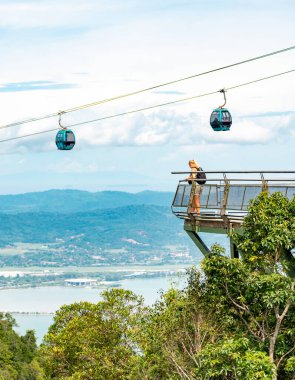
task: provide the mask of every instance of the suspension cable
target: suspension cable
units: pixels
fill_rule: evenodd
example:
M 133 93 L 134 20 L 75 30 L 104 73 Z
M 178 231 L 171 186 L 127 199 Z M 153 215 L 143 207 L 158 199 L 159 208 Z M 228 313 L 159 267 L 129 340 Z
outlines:
M 164 106 L 178 103 L 193 100 L 198 98 L 220 93 L 220 89 L 219 91 L 216 91 L 190 97 L 186 98 L 184 98 L 173 101 L 152 106 L 142 108 L 130 111 L 120 113 L 91 120 L 72 124 L 71 124 L 66 127 L 72 127 L 86 124 L 98 121 L 100 121 L 126 115 L 135 113 L 152 109 Z M 293 69 L 288 71 L 276 74 L 248 82 L 243 83 L 235 86 L 229 87 L 223 90 L 223 91 L 227 91 L 258 82 L 276 77 L 290 73 L 295 71 L 295 69 Z
M 68 128 L 81 125 L 104 120 L 135 113 L 152 109 L 168 105 L 174 104 L 191 100 L 198 98 L 220 93 L 220 90 L 215 91 L 194 96 L 177 100 L 156 105 L 133 110 L 120 113 L 99 118 L 77 123 L 69 125 L 63 128 Z M 223 90 L 226 91 L 238 88 L 244 86 L 248 85 L 280 76 L 290 73 L 295 72 L 295 68 L 287 71 L 269 76 L 244 83 L 229 87 Z M 0 142 L 6 142 L 19 139 L 41 134 L 58 130 L 61 128 L 55 128 L 43 131 L 42 131 L 20 136 L 18 136 L 6 139 L 0 140 Z M 60 112 L 56 115 L 60 115 L 61 111 Z
M 279 54 L 295 49 L 295 45 L 284 49 L 282 49 L 262 55 L 217 68 L 213 69 L 175 80 L 152 86 L 147 88 L 132 92 L 97 101 L 78 106 L 60 111 L 38 117 L 35 117 L 4 125 L 0 127 L 0 129 L 18 126 L 24 124 L 38 121 L 53 117 L 58 116 L 60 112 L 65 113 L 69 113 L 81 110 L 98 105 L 127 97 L 149 91 L 158 88 L 183 81 L 195 78 L 201 76 L 209 74 L 226 69 L 265 58 L 278 54 Z

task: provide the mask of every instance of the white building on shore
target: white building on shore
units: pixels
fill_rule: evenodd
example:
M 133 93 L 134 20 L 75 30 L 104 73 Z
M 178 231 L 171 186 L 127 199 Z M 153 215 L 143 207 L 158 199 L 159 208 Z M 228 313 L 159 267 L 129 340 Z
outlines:
M 75 287 L 81 286 L 79 287 L 95 285 L 97 284 L 97 280 L 93 279 L 81 278 L 78 278 L 74 279 L 66 279 L 65 282 L 67 286 L 77 286 Z

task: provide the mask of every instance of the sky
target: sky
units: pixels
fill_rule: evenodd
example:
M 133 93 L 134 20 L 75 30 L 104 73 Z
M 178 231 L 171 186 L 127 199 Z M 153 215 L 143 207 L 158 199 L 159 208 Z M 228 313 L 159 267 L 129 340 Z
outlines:
M 1 101 L 0 126 L 61 111 L 69 108 L 151 87 L 231 64 L 295 45 L 294 0 L 252 0 L 82 0 L 16 0 L 0 1 L 0 97 Z M 110 190 L 136 192 L 145 190 L 174 191 L 181 176 L 171 175 L 171 171 L 187 171 L 189 159 L 195 159 L 206 170 L 294 170 L 295 114 L 295 72 L 286 75 L 227 91 L 227 106 L 232 115 L 233 123 L 230 132 L 214 132 L 208 123 L 212 110 L 222 104 L 223 98 L 220 93 L 136 113 L 73 127 L 77 143 L 72 151 L 58 151 L 55 145 L 55 132 L 0 143 L 0 169 L 1 181 L 0 194 L 11 194 L 58 189 L 78 189 L 92 191 Z M 113 101 L 93 107 L 63 115 L 61 123 L 65 126 L 216 91 L 275 74 L 295 69 L 295 49 L 284 53 Z M 58 117 L 38 121 L 0 130 L 0 140 L 16 137 L 58 127 Z

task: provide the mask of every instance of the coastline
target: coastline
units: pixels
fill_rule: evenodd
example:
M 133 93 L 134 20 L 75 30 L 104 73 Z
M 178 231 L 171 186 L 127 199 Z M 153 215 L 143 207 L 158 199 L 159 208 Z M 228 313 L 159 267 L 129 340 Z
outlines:
M 27 311 L 29 312 L 23 311 L 1 311 L 4 313 L 8 313 L 12 315 L 32 315 L 36 316 L 41 315 L 39 316 L 46 315 L 53 315 L 56 313 L 54 312 L 49 312 Z

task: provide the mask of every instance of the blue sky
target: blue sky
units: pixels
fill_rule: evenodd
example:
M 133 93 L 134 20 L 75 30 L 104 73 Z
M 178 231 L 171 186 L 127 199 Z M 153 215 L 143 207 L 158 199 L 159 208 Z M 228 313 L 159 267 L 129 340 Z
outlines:
M 78 105 L 134 91 L 222 66 L 294 45 L 295 28 L 294 19 L 295 1 L 251 0 L 201 0 L 165 0 L 161 2 L 152 0 L 107 0 L 67 0 L 17 1 L 0 1 L 0 92 L 1 104 L 0 125 L 65 109 Z M 76 147 L 70 152 L 57 151 L 54 143 L 55 132 L 0 144 L 1 194 L 19 193 L 57 188 L 75 188 L 93 191 L 106 190 L 118 190 L 135 192 L 147 189 L 173 191 L 178 180 L 170 171 L 187 170 L 187 160 L 194 158 L 207 170 L 294 170 L 295 112 L 295 72 L 287 75 L 227 92 L 227 105 L 233 116 L 233 125 L 229 133 L 216 133 L 211 130 L 208 121 L 212 109 L 221 104 L 222 96 L 217 94 L 187 102 L 73 128 L 77 139 Z M 62 122 L 66 125 L 214 91 L 295 68 L 295 50 L 289 52 L 155 90 L 77 112 L 65 115 Z M 0 130 L 0 140 L 58 127 L 58 120 L 54 118 Z

